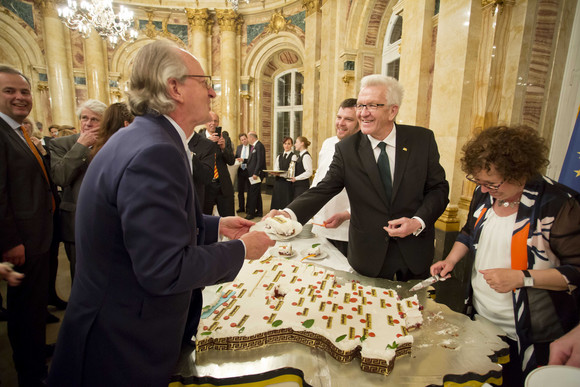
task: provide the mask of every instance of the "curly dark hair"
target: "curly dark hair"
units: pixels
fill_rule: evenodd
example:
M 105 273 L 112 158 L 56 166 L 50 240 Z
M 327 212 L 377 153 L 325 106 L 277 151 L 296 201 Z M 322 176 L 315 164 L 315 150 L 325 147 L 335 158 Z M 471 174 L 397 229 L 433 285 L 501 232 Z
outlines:
M 527 182 L 530 178 L 541 173 L 543 168 L 547 166 L 549 162 L 547 157 L 548 149 L 543 138 L 532 128 L 525 126 L 517 126 L 511 127 L 501 126 L 487 128 L 483 130 L 462 147 L 463 155 L 461 161 L 463 172 L 473 175 L 483 170 L 489 171 L 492 165 L 501 176 L 507 181 Z

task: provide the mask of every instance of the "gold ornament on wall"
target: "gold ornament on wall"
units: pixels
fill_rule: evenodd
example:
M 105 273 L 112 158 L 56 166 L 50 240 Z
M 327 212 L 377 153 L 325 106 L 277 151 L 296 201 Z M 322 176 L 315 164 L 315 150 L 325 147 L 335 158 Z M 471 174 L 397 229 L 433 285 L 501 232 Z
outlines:
M 273 33 L 277 34 L 281 31 L 287 30 L 290 23 L 283 15 L 281 11 L 278 11 L 273 14 L 268 25 L 264 30 L 267 33 Z
M 162 20 L 162 31 L 157 30 L 153 21 L 153 17 L 154 11 L 150 9 L 146 9 L 146 13 L 148 17 L 148 22 L 145 27 L 145 35 L 152 39 L 159 36 L 165 38 L 172 40 L 182 46 L 184 45 L 182 41 L 176 36 L 168 31 L 168 28 L 167 28 L 169 20 L 169 16 Z

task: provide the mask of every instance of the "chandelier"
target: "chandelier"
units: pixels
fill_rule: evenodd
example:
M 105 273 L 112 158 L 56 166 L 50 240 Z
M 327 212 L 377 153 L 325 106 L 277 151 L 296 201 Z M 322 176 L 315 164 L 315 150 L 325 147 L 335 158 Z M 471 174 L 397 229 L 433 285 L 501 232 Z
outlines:
M 234 11 L 238 11 L 239 5 L 239 0 L 228 0 L 228 1 L 231 5 L 231 6 Z M 244 3 L 249 4 L 250 0 L 242 0 Z
M 108 40 L 113 47 L 118 43 L 120 39 L 124 41 L 135 39 L 138 34 L 131 26 L 133 18 L 133 12 L 121 5 L 118 15 L 113 11 L 112 0 L 81 0 L 80 5 L 74 0 L 68 0 L 68 6 L 58 7 L 58 14 L 61 19 L 68 28 L 79 31 L 83 38 L 88 38 L 93 28 L 102 37 Z

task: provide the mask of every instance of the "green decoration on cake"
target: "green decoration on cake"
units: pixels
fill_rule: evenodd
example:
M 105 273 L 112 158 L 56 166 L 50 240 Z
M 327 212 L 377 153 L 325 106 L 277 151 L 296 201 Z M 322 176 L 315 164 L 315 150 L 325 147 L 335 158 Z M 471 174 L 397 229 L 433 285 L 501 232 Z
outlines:
M 397 345 L 396 341 L 393 341 L 393 343 L 388 345 L 387 346 L 388 349 L 396 349 L 398 347 L 398 343 Z
M 273 322 L 272 325 L 273 327 L 277 327 L 281 325 L 284 322 L 281 320 L 277 320 Z
M 338 337 L 337 337 L 335 341 L 338 342 L 339 342 L 346 338 L 348 336 L 345 334 L 343 335 L 342 335 Z
M 306 328 L 311 328 L 313 325 L 315 320 L 314 319 L 311 319 L 304 321 L 302 325 Z

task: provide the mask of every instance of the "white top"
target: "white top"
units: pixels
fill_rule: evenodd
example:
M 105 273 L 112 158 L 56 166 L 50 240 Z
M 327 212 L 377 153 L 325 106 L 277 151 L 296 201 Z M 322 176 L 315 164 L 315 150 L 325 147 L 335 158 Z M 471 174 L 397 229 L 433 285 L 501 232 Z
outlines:
M 335 150 L 335 145 L 340 141 L 336 135 L 325 140 L 322 145 L 318 157 L 318 168 L 315 174 L 311 187 L 315 187 L 326 175 L 333 158 Z M 319 211 L 313 218 L 313 223 L 324 224 L 322 223 L 334 214 L 345 211 L 350 211 L 350 204 L 345 188 L 340 193 L 335 196 L 323 207 Z M 338 228 L 330 229 L 314 225 L 312 232 L 319 236 L 334 240 L 344 241 L 348 241 L 348 232 L 350 221 L 349 219 L 341 224 Z
M 306 180 L 310 178 L 311 175 L 312 177 L 313 171 L 312 159 L 310 155 L 310 154 L 305 155 L 303 154 L 307 152 L 307 150 L 303 150 L 300 152 L 300 156 L 304 156 L 302 159 L 303 166 L 305 170 L 306 171 L 300 174 L 301 175 L 295 176 L 296 181 L 297 180 Z
M 473 290 L 473 304 L 477 312 L 501 328 L 512 340 L 517 340 L 515 326 L 514 311 L 511 291 L 506 293 L 498 293 L 488 285 L 479 270 L 498 268 L 506 268 L 511 269 L 511 242 L 516 217 L 516 213 L 505 217 L 499 217 L 492 208 L 488 212 L 488 217 L 483 227 L 479 241 L 471 279 Z

